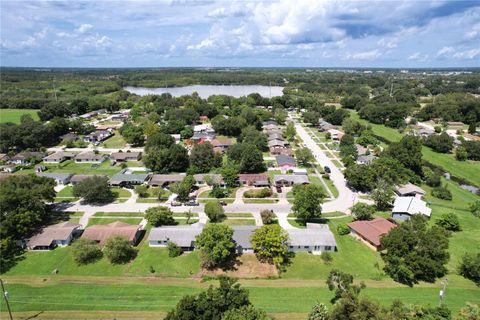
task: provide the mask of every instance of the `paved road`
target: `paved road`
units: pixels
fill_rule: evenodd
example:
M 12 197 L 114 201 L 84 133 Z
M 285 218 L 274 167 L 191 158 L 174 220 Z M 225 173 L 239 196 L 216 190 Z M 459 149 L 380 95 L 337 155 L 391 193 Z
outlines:
M 333 183 L 339 192 L 339 196 L 334 200 L 327 202 L 322 205 L 322 212 L 331 212 L 338 211 L 350 214 L 349 209 L 354 203 L 358 196 L 350 189 L 346 185 L 346 181 L 343 174 L 325 154 L 301 125 L 295 122 L 295 126 L 297 133 L 303 141 L 306 146 L 310 149 L 317 160 L 322 166 L 328 166 L 331 170 L 330 177 Z

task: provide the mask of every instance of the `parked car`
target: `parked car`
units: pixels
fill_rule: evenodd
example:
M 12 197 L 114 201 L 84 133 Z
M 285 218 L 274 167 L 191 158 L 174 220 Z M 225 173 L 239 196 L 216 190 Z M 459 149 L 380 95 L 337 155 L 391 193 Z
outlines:
M 228 204 L 226 202 L 222 200 L 223 201 L 218 202 L 221 204 L 219 205 L 225 206 Z
M 324 171 L 327 173 L 331 173 L 331 169 L 327 166 L 324 166 Z
M 180 206 L 183 204 L 180 202 L 176 201 L 172 201 L 171 204 L 171 206 Z
M 184 205 L 189 206 L 199 206 L 199 203 L 194 200 L 190 200 L 184 203 L 186 204 Z

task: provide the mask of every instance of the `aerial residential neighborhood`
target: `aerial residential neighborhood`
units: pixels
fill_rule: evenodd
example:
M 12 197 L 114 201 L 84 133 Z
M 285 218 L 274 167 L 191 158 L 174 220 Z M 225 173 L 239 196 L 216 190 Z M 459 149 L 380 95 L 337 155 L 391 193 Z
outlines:
M 183 1 L 40 1 L 1 1 L 0 98 L 0 319 L 36 319 L 301 320 L 480 320 L 480 73 L 479 28 L 480 4 L 473 1 Z

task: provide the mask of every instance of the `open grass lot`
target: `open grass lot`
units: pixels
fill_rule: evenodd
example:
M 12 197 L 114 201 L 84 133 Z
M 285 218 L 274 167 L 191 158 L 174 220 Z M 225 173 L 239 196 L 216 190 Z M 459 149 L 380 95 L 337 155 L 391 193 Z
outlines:
M 122 148 L 126 147 L 127 144 L 122 135 L 117 131 L 115 131 L 113 136 L 104 141 L 99 145 L 106 148 Z
M 34 120 L 39 120 L 38 114 L 36 113 L 40 110 L 32 109 L 0 109 L 0 123 L 5 123 L 9 122 L 16 123 L 20 123 L 21 116 L 26 114 L 31 116 Z
M 103 218 L 91 217 L 93 218 L 89 218 L 87 227 L 94 225 L 103 225 L 115 222 L 122 222 L 130 224 L 138 224 L 141 222 L 142 218 Z
M 122 170 L 119 166 L 111 166 L 109 161 L 105 161 L 97 167 L 92 167 L 92 164 L 86 163 L 76 163 L 70 159 L 59 164 L 50 164 L 42 163 L 47 169 L 47 173 L 60 173 L 83 174 L 91 174 L 106 175 L 110 177 Z M 27 170 L 22 170 L 21 173 L 34 173 L 34 169 L 29 169 Z

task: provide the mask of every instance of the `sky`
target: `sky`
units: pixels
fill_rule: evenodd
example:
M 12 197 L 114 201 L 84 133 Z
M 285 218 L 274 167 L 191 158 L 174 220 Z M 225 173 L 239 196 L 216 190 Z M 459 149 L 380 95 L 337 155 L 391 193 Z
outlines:
M 190 1 L 186 0 L 154 1 L 46 1 L 0 0 L 0 65 L 23 67 L 376 67 L 384 68 L 480 67 L 480 1 L 388 1 L 271 0 L 267 1 Z

